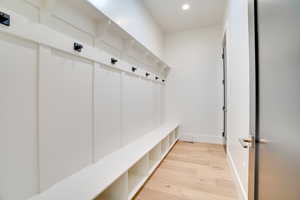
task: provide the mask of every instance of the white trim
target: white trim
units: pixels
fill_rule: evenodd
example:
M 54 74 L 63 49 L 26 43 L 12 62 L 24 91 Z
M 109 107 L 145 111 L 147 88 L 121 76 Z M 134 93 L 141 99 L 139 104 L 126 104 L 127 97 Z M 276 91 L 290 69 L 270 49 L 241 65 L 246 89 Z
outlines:
M 199 135 L 187 133 L 182 133 L 179 138 L 181 141 L 194 142 L 206 143 L 217 144 L 223 144 L 223 140 L 222 136 L 203 135 Z
M 234 181 L 237 189 L 238 195 L 239 200 L 248 200 L 247 193 L 243 185 L 238 173 L 235 165 L 230 152 L 228 150 L 227 156 L 227 160 L 229 164 L 233 178 L 234 178 Z

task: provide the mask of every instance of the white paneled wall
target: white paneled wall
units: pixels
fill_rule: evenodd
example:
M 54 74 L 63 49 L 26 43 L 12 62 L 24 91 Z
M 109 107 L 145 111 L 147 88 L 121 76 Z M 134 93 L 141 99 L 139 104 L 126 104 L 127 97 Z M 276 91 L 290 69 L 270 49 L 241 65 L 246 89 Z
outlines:
M 99 64 L 96 64 L 95 68 L 94 85 L 94 96 L 95 122 L 94 126 L 95 128 L 94 132 L 95 160 L 97 160 L 121 147 L 121 72 L 113 70 Z
M 97 63 L 47 47 L 0 34 L 0 53 L 7 59 L 1 59 L 1 92 L 1 129 L 0 152 L 1 158 L 0 175 L 0 199 L 25 199 L 40 191 L 44 191 L 56 183 L 100 159 L 141 137 L 159 126 L 162 113 L 161 104 L 161 84 L 138 76 L 125 73 L 101 64 Z M 25 59 L 14 59 L 15 56 Z
M 162 115 L 161 111 L 162 103 L 161 88 L 159 84 L 153 84 L 153 96 L 152 94 L 153 102 L 153 123 L 154 127 L 158 127 L 161 123 Z
M 135 95 L 139 96 L 139 102 L 136 102 L 140 105 L 138 106 L 139 110 L 137 113 L 137 116 L 139 116 L 139 118 L 137 122 L 139 123 L 140 131 L 138 132 L 137 133 L 136 137 L 140 137 L 142 132 L 147 132 L 151 131 L 154 127 L 154 123 L 153 106 L 154 105 L 153 98 L 153 86 L 152 82 L 150 82 L 142 78 L 140 78 L 139 82 L 138 93 Z
M 30 42 L 25 41 L 7 36 L 0 33 L 0 53 L 1 57 L 0 62 L 0 135 L 0 200 L 13 199 L 24 199 L 37 192 L 38 184 L 37 131 L 37 68 L 38 46 Z
M 40 47 L 39 85 L 39 147 L 40 173 L 41 171 L 40 183 L 41 190 L 45 189 L 64 178 L 76 172 L 91 163 L 92 159 L 92 106 L 93 64 L 89 61 L 48 48 Z
M 149 94 L 151 94 L 151 85 L 152 83 L 140 78 L 133 75 L 124 74 L 122 78 L 122 126 L 124 133 L 124 137 L 122 139 L 123 146 L 131 142 L 136 138 L 140 137 L 141 133 L 149 131 L 149 127 L 154 128 L 153 124 L 151 122 L 153 119 L 150 111 L 148 110 L 152 108 L 151 102 L 152 98 Z
M 48 7 L 43 8 L 53 13 L 49 16 L 46 16 L 41 20 L 50 27 L 57 31 L 66 33 L 69 36 L 78 40 L 79 41 L 87 43 L 85 44 L 93 45 L 94 37 L 96 29 L 96 26 L 93 20 L 91 20 L 91 17 L 84 12 L 83 8 L 81 13 L 79 10 L 80 8 L 74 4 L 68 2 L 68 0 L 63 0 L 58 4 L 52 5 L 49 3 Z M 44 13 L 42 13 L 43 18 Z
M 162 103 L 164 83 L 153 80 L 153 74 L 148 79 L 144 75 L 144 69 L 150 66 L 145 67 L 141 64 L 137 66 L 139 70 L 133 75 L 130 71 L 132 66 L 123 61 L 114 66 L 109 63 L 109 54 L 105 54 L 100 47 L 107 46 L 104 50 L 113 49 L 120 54 L 124 49 L 119 44 L 125 41 L 122 37 L 114 40 L 112 35 L 102 34 L 98 26 L 100 22 L 96 13 L 88 12 L 90 8 L 80 7 L 80 0 L 72 1 L 59 1 L 59 6 L 40 6 L 42 1 L 36 0 L 2 0 L 0 4 L 0 8 L 12 15 L 12 27 L 0 26 L 0 165 L 0 200 L 24 200 L 39 192 L 46 190 L 58 182 L 88 166 L 156 128 L 161 124 L 163 109 Z M 82 53 L 73 52 L 73 42 L 83 42 L 84 48 Z M 156 72 L 162 70 L 153 66 L 152 71 Z

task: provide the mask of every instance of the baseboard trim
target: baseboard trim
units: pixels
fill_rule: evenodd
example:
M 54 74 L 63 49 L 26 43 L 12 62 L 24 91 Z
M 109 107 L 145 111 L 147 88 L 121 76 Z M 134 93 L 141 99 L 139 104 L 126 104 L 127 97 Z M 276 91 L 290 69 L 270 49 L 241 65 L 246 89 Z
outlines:
M 197 135 L 197 136 L 189 134 L 181 134 L 179 137 L 179 138 L 181 141 L 194 142 L 208 143 L 215 144 L 223 144 L 223 139 L 220 135 L 220 137 L 216 136 L 206 135 Z
M 229 151 L 227 154 L 227 160 L 229 164 L 231 171 L 232 175 L 234 179 L 235 184 L 238 191 L 236 192 L 238 192 L 238 196 L 239 200 L 248 200 L 247 194 L 245 189 L 240 178 L 235 165 L 231 155 Z

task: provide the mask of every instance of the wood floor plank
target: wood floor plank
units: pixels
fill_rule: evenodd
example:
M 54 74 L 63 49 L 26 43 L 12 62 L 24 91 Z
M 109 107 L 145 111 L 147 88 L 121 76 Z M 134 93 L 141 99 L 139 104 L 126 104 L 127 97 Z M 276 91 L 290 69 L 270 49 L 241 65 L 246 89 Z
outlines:
M 197 143 L 178 142 L 173 149 L 168 155 L 160 166 L 137 195 L 134 200 L 212 200 L 237 200 L 237 195 L 235 186 L 226 160 L 226 156 L 222 145 L 218 145 Z

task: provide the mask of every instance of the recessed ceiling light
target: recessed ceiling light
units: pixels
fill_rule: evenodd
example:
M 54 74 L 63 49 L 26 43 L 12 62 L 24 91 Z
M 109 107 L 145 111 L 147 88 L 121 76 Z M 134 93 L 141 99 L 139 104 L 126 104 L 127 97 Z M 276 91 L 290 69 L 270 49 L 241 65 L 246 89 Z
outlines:
M 183 4 L 182 6 L 182 10 L 189 10 L 190 9 L 190 5 L 186 3 L 187 4 Z

